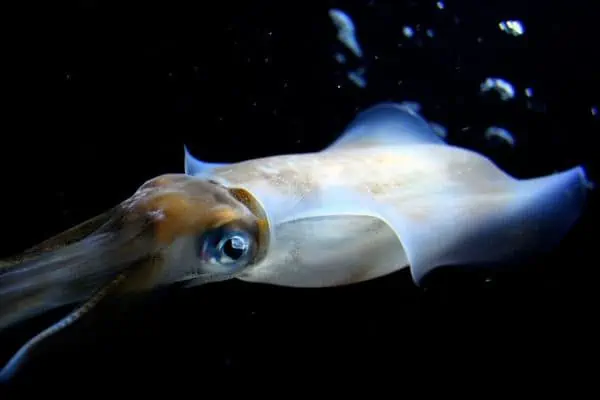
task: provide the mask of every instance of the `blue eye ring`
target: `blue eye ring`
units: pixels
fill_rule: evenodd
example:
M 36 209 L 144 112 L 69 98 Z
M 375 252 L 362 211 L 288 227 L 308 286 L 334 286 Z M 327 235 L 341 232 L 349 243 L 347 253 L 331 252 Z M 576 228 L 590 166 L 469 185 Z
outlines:
M 222 266 L 231 269 L 237 269 L 245 266 L 251 262 L 256 253 L 256 241 L 253 235 L 245 230 L 234 227 L 229 227 L 225 226 L 208 231 L 199 238 L 198 254 L 202 261 L 209 264 Z

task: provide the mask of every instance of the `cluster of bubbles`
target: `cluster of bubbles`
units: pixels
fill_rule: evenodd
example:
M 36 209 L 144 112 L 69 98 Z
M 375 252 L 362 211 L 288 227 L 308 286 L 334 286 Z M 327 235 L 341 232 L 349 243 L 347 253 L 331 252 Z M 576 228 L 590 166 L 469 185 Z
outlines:
M 346 47 L 354 56 L 358 60 L 362 61 L 363 57 L 363 52 L 357 38 L 355 26 L 352 20 L 347 14 L 340 10 L 336 9 L 330 9 L 329 15 L 333 23 L 337 29 L 337 37 L 340 43 Z M 366 67 L 359 62 L 359 66 L 355 68 L 350 68 L 347 73 L 348 79 L 354 83 L 357 87 L 363 88 L 367 86 L 366 73 Z M 347 64 L 347 58 L 342 52 L 337 52 L 334 56 L 337 62 L 341 64 Z
M 362 62 L 364 54 L 358 39 L 355 25 L 350 16 L 340 9 L 331 9 L 328 14 L 337 30 L 337 39 L 358 63 L 358 67 L 352 68 L 348 67 L 349 62 L 348 57 L 339 51 L 334 54 L 334 58 L 339 64 L 347 67 L 347 79 L 358 87 L 364 89 L 367 85 L 367 70 Z M 501 101 L 512 101 L 517 95 L 517 91 L 512 83 L 501 77 L 487 77 L 480 85 L 480 94 L 496 94 Z M 485 131 L 484 135 L 486 139 L 500 141 L 511 147 L 516 143 L 514 136 L 506 129 L 496 126 L 490 126 Z M 522 22 L 518 20 L 505 20 L 498 23 L 498 28 L 505 33 L 514 37 L 525 35 L 525 28 Z M 432 129 L 440 136 L 445 138 L 447 134 L 447 129 L 437 122 L 430 122 Z M 415 29 L 405 24 L 402 28 L 402 34 L 409 39 L 415 37 Z M 404 105 L 418 112 L 422 108 L 417 102 L 403 102 Z M 526 98 L 530 99 L 535 95 L 532 87 L 525 87 L 522 92 Z M 434 4 L 438 10 L 445 10 L 446 6 L 443 1 L 438 1 Z M 435 34 L 433 29 L 425 29 L 425 34 L 431 39 Z M 591 111 L 593 115 L 598 115 L 598 109 L 594 106 Z M 532 108 L 532 102 L 528 101 L 528 106 Z

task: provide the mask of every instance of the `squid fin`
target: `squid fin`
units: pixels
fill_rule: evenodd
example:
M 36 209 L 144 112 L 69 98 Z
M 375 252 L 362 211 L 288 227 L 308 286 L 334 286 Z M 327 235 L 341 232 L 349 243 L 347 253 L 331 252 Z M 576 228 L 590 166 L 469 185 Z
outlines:
M 583 167 L 575 167 L 561 173 L 527 180 L 515 180 L 504 192 L 458 193 L 441 194 L 430 198 L 427 202 L 432 205 L 432 212 L 422 220 L 418 219 L 397 218 L 394 223 L 410 263 L 413 280 L 418 284 L 422 283 L 424 277 L 436 267 L 455 265 L 492 265 L 509 263 L 536 254 L 549 251 L 561 241 L 583 212 L 587 189 Z
M 213 169 L 221 167 L 228 165 L 227 163 L 212 163 L 204 162 L 196 158 L 191 154 L 186 146 L 184 146 L 184 170 L 187 175 L 196 176 L 210 176 Z
M 550 250 L 564 237 L 582 213 L 588 188 L 583 167 L 576 167 L 560 173 L 532 179 L 513 180 L 501 189 L 476 191 L 459 188 L 441 191 L 434 189 L 428 194 L 421 196 L 417 202 L 381 201 L 368 195 L 344 188 L 330 187 L 315 191 L 302 200 L 288 216 L 288 220 L 336 215 L 356 215 L 371 216 L 385 221 L 396 234 L 408 261 L 413 280 L 420 287 L 426 275 L 438 267 L 454 265 L 493 265 L 510 262 L 522 257 Z M 427 213 L 416 212 L 423 204 Z
M 421 144 L 445 144 L 444 140 L 432 130 L 431 126 L 417 113 L 405 105 L 388 102 L 384 102 L 371 107 L 360 113 L 347 127 L 340 137 L 324 150 L 329 151 L 353 147 L 410 145 Z

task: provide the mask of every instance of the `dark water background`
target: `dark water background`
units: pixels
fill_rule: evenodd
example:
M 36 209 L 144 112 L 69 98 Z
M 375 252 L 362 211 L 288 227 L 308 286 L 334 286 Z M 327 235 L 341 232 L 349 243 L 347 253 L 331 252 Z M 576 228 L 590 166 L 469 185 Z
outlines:
M 129 196 L 143 181 L 162 173 L 183 172 L 183 143 L 205 161 L 232 162 L 265 155 L 319 150 L 332 141 L 359 109 L 384 100 L 421 102 L 424 116 L 448 127 L 450 142 L 481 151 L 517 177 L 532 177 L 584 163 L 593 181 L 597 176 L 595 161 L 599 123 L 589 109 L 600 104 L 597 54 L 597 14 L 588 3 L 532 1 L 446 1 L 445 11 L 438 10 L 433 1 L 211 2 L 119 2 L 84 0 L 24 4 L 13 16 L 6 63 L 18 67 L 5 77 L 12 89 L 5 92 L 2 169 L 4 173 L 2 255 L 10 255 L 107 209 Z M 591 378 L 597 358 L 597 260 L 594 243 L 596 210 L 591 208 L 557 253 L 523 266 L 522 273 L 502 273 L 485 283 L 484 276 L 437 272 L 426 291 L 414 287 L 407 271 L 352 287 L 308 291 L 229 282 L 161 295 L 130 312 L 121 311 L 77 326 L 50 342 L 20 378 L 31 385 L 51 379 L 56 385 L 81 379 L 108 387 L 121 381 L 138 382 L 175 378 L 209 387 L 208 377 L 232 379 L 249 374 L 262 376 L 253 388 L 269 387 L 279 373 L 308 386 L 317 375 L 389 373 L 391 381 L 414 388 L 446 382 L 494 389 L 522 381 L 546 387 L 567 382 L 573 388 Z M 354 20 L 368 65 L 367 87 L 361 90 L 346 79 L 346 70 L 335 61 L 336 31 L 327 13 L 334 6 L 347 12 Z M 0 361 L 4 362 L 29 337 L 64 314 L 62 310 L 1 333 Z M 517 87 L 517 99 L 507 102 L 479 94 L 479 84 L 489 76 L 503 76 Z M 503 125 L 516 136 L 516 147 L 489 144 L 482 135 L 489 125 Z M 498 30 L 497 23 L 504 19 L 521 19 L 527 32 L 517 39 Z M 422 26 L 420 45 L 401 36 L 404 24 Z M 521 91 L 528 86 L 535 88 L 534 105 L 529 108 Z M 436 31 L 433 39 L 424 38 L 425 27 Z M 348 377 L 341 387 L 353 384 Z

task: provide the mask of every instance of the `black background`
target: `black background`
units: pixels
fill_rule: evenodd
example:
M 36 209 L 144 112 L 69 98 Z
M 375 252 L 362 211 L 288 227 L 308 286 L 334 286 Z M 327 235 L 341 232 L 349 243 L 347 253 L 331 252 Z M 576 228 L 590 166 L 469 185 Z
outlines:
M 233 162 L 260 156 L 319 150 L 336 138 L 357 111 L 378 101 L 420 101 L 424 116 L 449 128 L 449 142 L 481 151 L 517 177 L 531 177 L 583 164 L 594 181 L 598 120 L 589 110 L 600 103 L 596 55 L 598 33 L 594 10 L 562 1 L 448 1 L 441 12 L 433 1 L 211 2 L 160 2 L 83 0 L 24 4 L 3 13 L 10 21 L 4 52 L 5 82 L 2 135 L 2 255 L 6 257 L 111 207 L 132 194 L 145 180 L 162 173 L 183 172 L 183 144 L 204 161 Z M 258 373 L 264 378 L 254 385 L 271 387 L 274 374 L 284 374 L 309 386 L 316 375 L 390 373 L 392 382 L 417 387 L 446 379 L 465 386 L 501 387 L 517 382 L 538 382 L 544 386 L 592 378 L 588 363 L 596 363 L 596 294 L 595 209 L 591 206 L 578 226 L 555 253 L 486 282 L 487 275 L 442 271 L 435 274 L 426 290 L 415 288 L 407 271 L 352 287 L 312 290 L 295 290 L 234 282 L 219 283 L 185 291 L 164 292 L 129 312 L 120 310 L 79 325 L 49 342 L 18 379 L 29 384 L 49 380 L 60 385 L 81 379 L 110 388 L 115 382 L 175 378 L 191 384 L 206 383 L 209 376 L 228 378 Z M 368 87 L 359 89 L 345 78 L 346 69 L 335 62 L 336 32 L 326 12 L 336 6 L 353 17 L 366 58 Z M 4 363 L 29 337 L 64 314 L 63 309 L 1 333 L 0 360 Z M 508 103 L 479 93 L 479 84 L 489 76 L 501 76 L 516 85 L 518 97 Z M 484 141 L 483 132 L 490 125 L 502 125 L 515 134 L 516 147 Z M 507 17 L 522 20 L 527 34 L 516 39 L 499 30 L 496 24 Z M 404 24 L 421 27 L 412 41 L 401 35 Z M 528 106 L 523 88 L 533 86 L 535 95 Z M 424 36 L 426 27 L 435 30 L 434 39 Z

